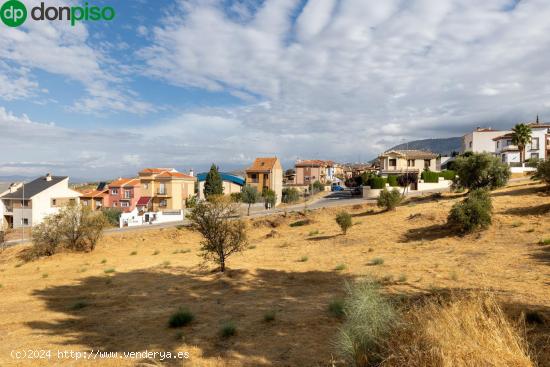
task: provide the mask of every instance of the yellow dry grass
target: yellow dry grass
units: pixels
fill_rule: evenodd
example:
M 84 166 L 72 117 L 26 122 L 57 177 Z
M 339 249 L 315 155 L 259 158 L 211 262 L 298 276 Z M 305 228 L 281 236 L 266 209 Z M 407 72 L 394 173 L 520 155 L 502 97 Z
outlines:
M 213 265 L 203 265 L 199 255 L 199 235 L 184 229 L 150 229 L 106 235 L 93 253 L 62 253 L 30 263 L 22 263 L 18 257 L 21 247 L 9 249 L 0 254 L 0 365 L 74 365 L 129 366 L 152 362 L 147 359 L 110 359 L 91 361 L 50 360 L 16 361 L 10 357 L 10 351 L 23 349 L 134 351 L 188 351 L 191 358 L 184 363 L 176 360 L 154 362 L 160 365 L 213 366 L 325 366 L 340 363 L 331 345 L 341 323 L 326 311 L 331 299 L 342 297 L 344 281 L 358 277 L 370 276 L 382 279 L 386 294 L 415 302 L 424 295 L 443 289 L 482 289 L 494 294 L 510 321 L 518 321 L 521 313 L 535 314 L 525 326 L 530 352 L 539 365 L 550 365 L 549 331 L 550 295 L 550 246 L 537 244 L 541 239 L 550 238 L 550 197 L 543 193 L 539 184 L 520 184 L 493 193 L 495 212 L 493 225 L 485 232 L 458 238 L 443 226 L 450 207 L 460 198 L 448 194 L 437 200 L 418 199 L 385 214 L 370 206 L 347 208 L 354 216 L 354 226 L 343 236 L 333 218 L 341 208 L 319 210 L 309 214 L 310 224 L 290 228 L 289 224 L 303 218 L 294 213 L 271 224 L 263 218 L 250 222 L 250 249 L 229 259 L 227 275 L 212 273 Z M 171 314 L 183 305 L 195 313 L 195 321 L 180 330 L 168 328 L 167 322 Z M 221 324 L 229 320 L 235 323 L 238 331 L 234 337 L 224 339 L 219 336 Z M 275 311 L 276 319 L 268 324 L 262 319 L 268 311 Z M 375 258 L 384 259 L 382 264 L 372 265 Z M 85 303 L 85 307 L 74 307 L 77 302 Z

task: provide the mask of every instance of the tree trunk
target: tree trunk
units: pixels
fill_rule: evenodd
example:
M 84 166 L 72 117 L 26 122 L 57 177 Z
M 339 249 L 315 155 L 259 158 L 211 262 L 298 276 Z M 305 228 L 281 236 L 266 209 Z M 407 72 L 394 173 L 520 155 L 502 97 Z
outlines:
M 222 257 L 220 260 L 220 270 L 221 272 L 225 272 L 225 259 Z
M 251 203 L 248 204 L 247 216 L 251 215 L 250 214 L 250 211 Z

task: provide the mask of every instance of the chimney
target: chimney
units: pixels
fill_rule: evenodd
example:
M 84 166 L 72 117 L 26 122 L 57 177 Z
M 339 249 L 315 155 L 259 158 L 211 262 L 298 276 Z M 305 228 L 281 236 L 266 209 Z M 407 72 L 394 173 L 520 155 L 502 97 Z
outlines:
M 14 183 L 10 184 L 9 188 L 9 192 L 12 193 L 16 192 L 17 190 L 21 185 L 22 184 L 17 183 Z
M 52 180 L 52 177 L 50 173 L 47 173 L 45 177 L 45 180 L 49 182 L 50 181 Z
M 192 169 L 190 169 L 189 174 L 189 176 L 194 177 L 194 170 Z

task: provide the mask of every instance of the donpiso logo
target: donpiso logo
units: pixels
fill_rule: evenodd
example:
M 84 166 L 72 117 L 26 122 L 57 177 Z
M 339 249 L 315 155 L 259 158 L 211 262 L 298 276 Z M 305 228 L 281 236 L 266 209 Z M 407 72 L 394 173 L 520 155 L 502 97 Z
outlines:
M 114 19 L 115 15 L 115 9 L 109 6 L 100 7 L 91 5 L 86 1 L 82 6 L 61 6 L 57 7 L 51 6 L 47 6 L 42 1 L 39 6 L 33 7 L 30 12 L 30 17 L 36 21 L 69 21 L 72 27 L 79 21 L 98 21 L 102 20 L 107 21 Z M 18 0 L 9 0 L 4 3 L 0 9 L 0 17 L 5 25 L 12 27 L 17 27 L 23 24 L 27 18 L 27 10 L 24 4 Z

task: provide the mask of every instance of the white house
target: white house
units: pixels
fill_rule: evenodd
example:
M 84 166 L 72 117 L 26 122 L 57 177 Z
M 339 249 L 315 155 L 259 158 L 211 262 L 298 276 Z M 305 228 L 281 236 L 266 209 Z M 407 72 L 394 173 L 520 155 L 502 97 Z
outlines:
M 537 122 L 528 124 L 528 125 L 532 130 L 531 139 L 531 143 L 526 146 L 525 151 L 525 159 L 550 159 L 550 123 L 539 123 Z
M 495 145 L 495 141 L 493 139 L 511 132 L 512 131 L 504 131 L 494 130 L 490 128 L 482 128 L 478 127 L 473 131 L 463 136 L 463 139 L 461 153 L 470 152 L 477 153 L 481 153 L 485 152 L 490 153 L 496 153 Z
M 10 187 L 10 189 L 0 195 L 3 207 L 2 220 L 2 224 L 12 228 L 30 227 L 41 223 L 46 216 L 57 213 L 61 207 L 71 203 L 78 203 L 80 194 L 68 187 L 69 178 L 61 176 L 52 176 L 48 174 L 30 182 Z
M 494 138 L 493 139 L 495 147 L 495 154 L 500 158 L 502 162 L 507 164 L 511 166 L 521 166 L 520 158 L 520 154 L 519 149 L 517 145 L 512 144 L 512 133 L 506 133 L 508 134 L 501 135 Z

